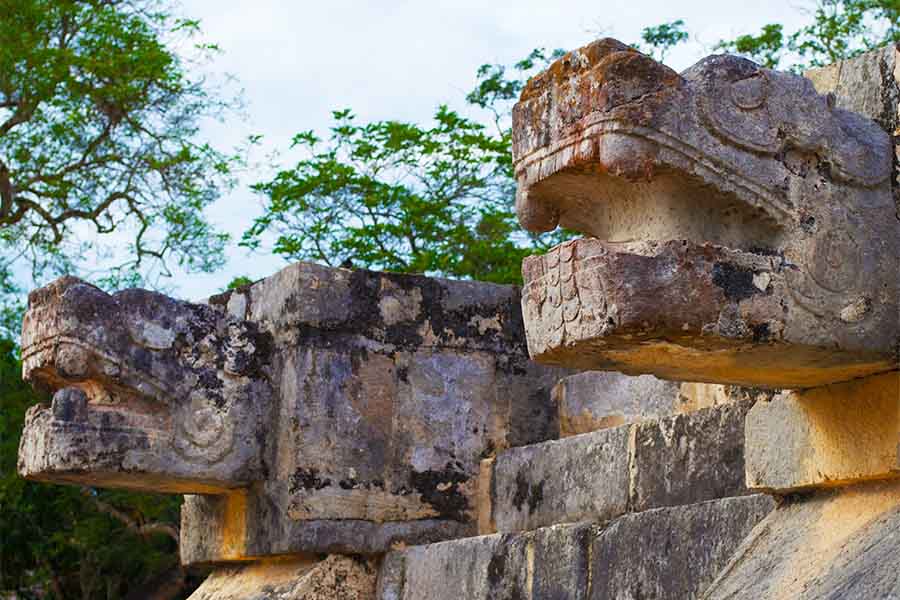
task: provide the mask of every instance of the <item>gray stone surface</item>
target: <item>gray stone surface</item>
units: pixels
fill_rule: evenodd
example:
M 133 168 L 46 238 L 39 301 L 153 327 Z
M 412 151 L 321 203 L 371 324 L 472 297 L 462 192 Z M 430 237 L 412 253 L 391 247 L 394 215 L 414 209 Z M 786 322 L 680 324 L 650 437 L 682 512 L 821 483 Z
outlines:
M 636 512 L 658 507 L 688 504 L 749 493 L 745 485 L 744 428 L 746 414 L 753 405 L 753 401 L 741 401 L 691 413 L 635 425 L 633 455 L 631 460 L 630 509 Z
M 22 332 L 23 373 L 26 380 L 55 393 L 51 406 L 32 406 L 27 415 L 19 453 L 18 471 L 32 479 L 169 492 L 220 492 L 262 479 L 266 466 L 261 440 L 268 428 L 274 406 L 274 392 L 262 373 L 272 360 L 270 336 L 257 325 L 224 314 L 208 306 L 180 302 L 154 292 L 127 289 L 112 296 L 75 278 L 65 277 L 30 294 Z
M 53 406 L 32 409 L 22 440 L 19 469 L 28 478 L 201 494 L 188 502 L 182 530 L 185 560 L 202 562 L 300 552 L 381 553 L 396 543 L 422 543 L 474 533 L 479 461 L 505 448 L 558 437 L 559 426 L 550 392 L 565 370 L 543 368 L 528 361 L 517 287 L 321 267 L 301 262 L 250 286 L 211 298 L 208 306 L 179 302 L 151 292 L 129 290 L 112 296 L 70 277 L 33 293 L 22 336 L 26 379 L 58 391 Z
M 689 600 L 697 598 L 712 582 L 747 535 L 776 506 L 773 498 L 762 495 L 717 500 L 694 505 L 659 509 L 621 517 L 601 532 L 594 541 L 592 551 L 591 600 L 645 599 L 662 600 Z M 760 595 L 753 598 L 775 598 L 771 596 Z
M 757 495 L 650 511 L 618 518 L 604 528 L 589 524 L 558 525 L 520 534 L 498 534 L 409 548 L 388 554 L 380 575 L 379 600 L 549 600 L 588 600 L 638 598 L 661 600 L 684 600 L 696 597 L 701 588 L 709 584 L 747 533 L 774 507 L 774 501 L 769 496 Z
M 553 391 L 558 407 L 561 436 L 570 436 L 633 422 L 667 416 L 676 411 L 680 387 L 678 383 L 658 379 L 650 375 L 632 377 L 613 372 L 589 371 L 568 376 L 562 379 Z
M 623 426 L 501 452 L 494 461 L 491 499 L 492 515 L 497 531 L 505 532 L 529 530 L 554 524 L 582 521 L 601 521 L 613 518 L 627 511 L 629 499 L 629 474 L 631 427 Z
M 704 600 L 756 600 L 762 598 L 787 598 L 799 600 L 867 600 L 896 598 L 900 589 L 900 482 L 864 484 L 840 490 L 823 491 L 811 496 L 796 496 L 772 513 L 754 529 L 716 580 L 703 596 Z
M 608 38 L 573 51 L 530 80 L 513 112 L 513 152 L 518 183 L 517 210 L 524 228 L 542 232 L 560 225 L 592 236 L 523 261 L 523 305 L 530 352 L 538 362 L 698 381 L 778 388 L 813 387 L 895 369 L 900 326 L 897 318 L 900 247 L 900 226 L 891 192 L 893 147 L 889 133 L 867 117 L 834 106 L 833 98 L 817 94 L 809 79 L 762 68 L 740 57 L 712 55 L 680 74 Z M 878 90 L 894 74 L 881 69 L 866 85 Z
M 900 44 L 893 44 L 864 54 L 856 58 L 806 72 L 805 76 L 811 80 L 820 94 L 832 93 L 839 108 L 857 112 L 874 120 L 886 131 L 894 135 L 895 161 L 894 197 L 897 204 L 897 214 L 900 219 L 900 159 L 900 94 Z
M 602 522 L 627 513 L 668 506 L 683 505 L 749 493 L 745 485 L 744 442 L 744 419 L 754 400 L 744 400 L 663 419 L 622 426 L 504 451 L 494 460 L 491 487 L 491 516 L 498 532 L 526 531 L 553 524 L 585 521 Z

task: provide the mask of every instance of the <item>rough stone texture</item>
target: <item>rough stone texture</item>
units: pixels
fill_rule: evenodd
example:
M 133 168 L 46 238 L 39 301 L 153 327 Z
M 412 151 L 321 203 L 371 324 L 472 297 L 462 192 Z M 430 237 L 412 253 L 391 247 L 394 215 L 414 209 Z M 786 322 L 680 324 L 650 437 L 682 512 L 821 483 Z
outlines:
M 387 555 L 379 583 L 379 600 L 456 600 L 464 598 L 471 600 L 520 600 L 545 598 L 582 600 L 586 598 L 589 567 L 588 554 L 591 535 L 591 525 L 559 525 L 534 532 L 516 535 L 498 534 L 408 548 Z
M 706 600 L 756 600 L 762 598 L 787 598 L 801 600 L 868 600 L 897 598 L 900 582 L 900 482 L 875 482 L 838 490 L 822 491 L 813 496 L 797 497 L 780 507 L 759 524 L 735 553 L 731 561 L 721 572 L 717 580 L 702 597 Z
M 818 95 L 809 79 L 769 70 L 735 56 L 709 56 L 680 75 L 613 40 L 601 40 L 566 55 L 528 83 L 513 113 L 513 151 L 518 182 L 517 208 L 522 225 L 533 231 L 551 230 L 559 224 L 598 238 L 566 243 L 545 255 L 525 259 L 523 303 L 530 353 L 540 362 L 696 381 L 768 387 L 812 387 L 895 369 L 900 326 L 897 318 L 900 227 L 891 193 L 893 147 L 888 133 L 868 118 L 834 106 L 833 98 Z
M 679 393 L 679 385 L 673 382 L 661 380 L 649 375 L 632 377 L 610 372 L 583 372 L 563 378 L 552 392 L 558 407 L 561 437 L 566 437 L 643 420 L 662 417 L 673 413 Z
M 604 529 L 594 524 L 558 525 L 520 534 L 499 534 L 410 548 L 388 554 L 381 571 L 378 600 L 578 600 L 625 599 L 684 600 L 696 597 L 701 588 L 709 584 L 743 538 L 775 505 L 768 496 L 757 495 L 652 511 L 618 518 Z
M 273 392 L 262 372 L 272 360 L 270 336 L 256 325 L 224 314 L 208 306 L 180 302 L 157 293 L 130 289 L 111 295 L 69 276 L 31 293 L 22 332 L 23 377 L 39 386 L 56 392 L 50 407 L 39 405 L 29 409 L 20 446 L 18 471 L 31 479 L 170 492 L 219 492 L 262 479 L 265 469 L 261 439 L 267 429 L 273 407 Z
M 495 459 L 493 465 L 490 512 L 498 532 L 510 532 L 530 530 L 556 523 L 585 521 L 602 522 L 632 511 L 642 511 L 659 507 L 689 504 L 720 498 L 746 494 L 744 455 L 744 418 L 754 401 L 745 400 L 687 414 L 602 430 L 554 441 L 507 450 Z
M 636 512 L 658 507 L 688 504 L 748 493 L 745 482 L 744 445 L 744 423 L 746 415 L 753 404 L 751 400 L 732 403 L 687 414 L 635 425 L 634 438 L 630 468 L 630 509 Z
M 804 75 L 812 81 L 817 91 L 822 94 L 833 93 L 838 107 L 862 114 L 876 121 L 884 130 L 894 135 L 895 153 L 895 163 L 894 197 L 897 204 L 897 214 L 900 219 L 900 43 L 863 54 L 857 58 L 840 62 L 824 67 L 807 71 Z
M 209 305 L 190 304 L 134 289 L 112 295 L 68 277 L 32 294 L 23 334 L 26 378 L 58 391 L 52 407 L 37 407 L 29 415 L 20 450 L 20 470 L 25 476 L 47 480 L 207 494 L 187 500 L 182 531 L 185 562 L 206 562 L 298 552 L 379 553 L 398 543 L 423 543 L 475 533 L 477 483 L 480 461 L 504 448 L 558 437 L 559 427 L 550 391 L 564 371 L 539 367 L 528 360 L 516 287 L 327 268 L 300 262 L 256 284 L 209 299 Z
M 320 561 L 300 558 L 272 559 L 233 568 L 220 568 L 214 571 L 191 596 L 190 600 L 294 600 L 373 600 L 376 596 L 376 568 L 372 562 L 353 557 L 332 555 Z
M 690 382 L 678 383 L 659 379 L 651 375 L 629 376 L 614 372 L 588 371 L 564 377 L 553 389 L 553 397 L 558 407 L 561 438 L 625 424 L 657 419 L 677 414 L 682 414 L 740 401 L 754 399 L 768 399 L 775 395 L 772 391 L 729 385 Z
M 595 539 L 592 550 L 592 581 L 591 600 L 645 599 L 662 600 L 688 600 L 696 598 L 710 585 L 745 537 L 776 506 L 772 498 L 762 495 L 723 499 L 689 506 L 659 509 L 625 516 L 614 522 Z
M 812 487 L 826 487 L 869 479 L 881 479 L 900 476 L 898 449 L 900 442 L 900 373 L 896 372 L 821 388 L 780 394 L 770 402 L 759 402 L 749 413 L 746 424 L 746 466 L 748 486 L 755 489 L 785 493 Z
M 529 530 L 554 524 L 582 521 L 605 521 L 627 512 L 629 499 L 629 468 L 632 427 L 622 426 L 520 448 L 500 453 L 495 460 L 492 484 L 491 511 L 498 532 L 508 532 Z

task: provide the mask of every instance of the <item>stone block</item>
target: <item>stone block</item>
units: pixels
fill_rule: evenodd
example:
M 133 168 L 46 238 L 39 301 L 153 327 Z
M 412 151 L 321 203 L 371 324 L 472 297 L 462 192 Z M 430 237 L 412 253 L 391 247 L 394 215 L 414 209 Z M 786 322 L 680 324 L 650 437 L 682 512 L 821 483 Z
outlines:
M 746 423 L 746 461 L 747 483 L 750 488 L 779 493 L 788 493 L 809 488 L 842 485 L 862 480 L 881 479 L 900 476 L 898 449 L 900 442 L 900 373 L 896 372 L 825 387 L 795 392 L 784 392 L 769 402 L 759 402 L 749 413 Z
M 588 371 L 562 378 L 553 391 L 559 414 L 560 436 L 565 437 L 639 421 L 667 416 L 674 412 L 679 392 L 679 384 L 647 375 L 632 377 L 613 372 Z
M 529 81 L 513 111 L 513 157 L 518 186 L 516 204 L 520 222 L 530 232 L 550 231 L 559 225 L 591 236 L 524 260 L 523 310 L 531 355 L 541 363 L 660 376 L 668 379 L 773 388 L 813 387 L 894 370 L 900 330 L 898 319 L 900 227 L 892 193 L 893 129 L 842 107 L 799 75 L 769 70 L 738 56 L 712 55 L 680 74 L 615 40 L 603 39 L 569 53 Z M 871 99 L 896 81 L 892 72 L 881 66 L 857 77 Z
M 735 552 L 732 559 L 702 596 L 703 600 L 753 600 L 768 598 L 865 600 L 896 598 L 900 585 L 900 481 L 867 483 L 840 489 L 820 491 L 812 495 L 792 496 L 757 526 Z
M 524 534 L 498 534 L 414 547 L 389 553 L 385 560 L 381 577 L 385 584 L 379 587 L 379 600 L 457 600 L 463 598 L 474 600 L 529 600 L 533 599 L 582 600 L 588 598 L 590 561 L 588 556 L 593 528 L 587 525 L 559 525 Z
M 492 486 L 492 516 L 499 532 L 527 531 L 559 523 L 608 520 L 627 512 L 629 499 L 629 467 L 632 430 L 628 425 L 519 448 L 500 453 L 495 459 Z
M 747 534 L 776 504 L 770 496 L 757 495 L 718 500 L 700 504 L 661 509 L 620 517 L 603 526 L 584 524 L 551 526 L 524 533 L 492 535 L 409 548 L 389 553 L 382 566 L 379 600 L 549 600 L 609 600 L 627 598 L 652 598 L 656 600 L 684 600 L 698 597 L 698 592 L 709 584 Z
M 637 512 L 660 507 L 690 504 L 749 493 L 745 485 L 744 442 L 744 419 L 754 400 L 743 400 L 696 412 L 602 430 L 554 441 L 507 450 L 494 459 L 491 488 L 491 515 L 498 532 L 527 531 L 553 524 L 584 521 L 603 522 L 629 512 Z
M 658 507 L 690 504 L 748 493 L 745 483 L 744 442 L 744 420 L 754 401 L 745 400 L 699 411 L 635 425 L 635 429 L 630 471 L 630 509 L 636 512 Z
M 661 600 L 695 600 L 712 582 L 750 531 L 774 508 L 775 502 L 765 494 L 716 500 L 693 505 L 658 509 L 622 517 L 600 532 L 594 541 L 591 553 L 591 587 L 590 600 L 648 599 Z M 773 596 L 756 596 L 761 599 Z
M 199 588 L 190 596 L 189 600 L 372 600 L 376 597 L 376 582 L 377 570 L 374 563 L 354 557 L 331 555 L 322 560 L 299 558 L 270 559 L 252 563 L 245 566 L 221 567 L 213 571 Z

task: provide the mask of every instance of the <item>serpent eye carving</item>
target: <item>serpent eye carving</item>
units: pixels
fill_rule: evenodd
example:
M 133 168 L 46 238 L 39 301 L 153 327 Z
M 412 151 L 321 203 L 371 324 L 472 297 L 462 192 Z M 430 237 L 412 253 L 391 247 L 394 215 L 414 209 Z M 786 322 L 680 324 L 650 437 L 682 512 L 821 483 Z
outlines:
M 765 71 L 751 61 L 731 56 L 716 56 L 705 61 L 704 93 L 699 96 L 699 103 L 707 124 L 715 134 L 742 147 L 759 152 L 776 153 L 780 146 L 778 123 L 774 122 L 767 106 L 770 93 L 770 83 Z
M 176 415 L 174 446 L 177 452 L 190 461 L 212 463 L 220 461 L 231 451 L 234 441 L 234 426 L 228 418 L 228 415 L 215 406 L 209 399 L 197 394 L 192 394 L 189 402 Z

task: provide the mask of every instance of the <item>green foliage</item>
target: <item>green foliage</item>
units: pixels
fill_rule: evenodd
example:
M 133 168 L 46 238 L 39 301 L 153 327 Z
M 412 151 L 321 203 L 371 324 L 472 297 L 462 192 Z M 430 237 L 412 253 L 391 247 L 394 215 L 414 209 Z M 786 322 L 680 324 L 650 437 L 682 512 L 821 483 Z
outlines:
M 436 112 L 432 125 L 424 126 L 396 121 L 382 121 L 359 125 L 350 110 L 336 111 L 329 141 L 324 142 L 308 131 L 295 136 L 293 145 L 305 151 L 307 157 L 268 181 L 253 187 L 267 198 L 264 214 L 243 237 L 242 245 L 259 249 L 265 234 L 275 234 L 273 252 L 291 260 L 312 260 L 335 266 L 344 263 L 384 270 L 439 274 L 500 282 L 519 281 L 518 263 L 529 251 L 526 245 L 516 242 L 518 228 L 512 207 L 514 193 L 508 134 L 492 135 L 482 125 L 442 106 Z
M 664 61 L 666 55 L 670 49 L 688 40 L 689 36 L 682 18 L 672 22 L 644 28 L 641 34 L 643 44 L 635 46 L 651 55 L 660 61 Z
M 246 286 L 251 284 L 255 281 L 253 279 L 247 276 L 242 275 L 233 278 L 227 285 L 225 290 L 231 290 Z
M 758 35 L 741 35 L 733 40 L 721 41 L 715 48 L 743 55 L 769 68 L 774 68 L 785 65 L 796 70 L 825 65 L 856 56 L 866 51 L 888 43 L 900 41 L 900 0 L 818 0 L 811 14 L 812 22 L 786 35 L 782 24 L 769 24 L 764 26 Z
M 15 356 L 15 346 L 9 340 L 0 340 L 0 541 L 0 590 L 17 590 L 22 598 L 37 597 L 37 592 L 46 591 L 51 598 L 117 599 L 142 586 L 159 574 L 179 568 L 177 546 L 170 537 L 157 533 L 139 535 L 109 513 L 99 510 L 100 503 L 114 507 L 136 523 L 162 522 L 176 525 L 178 521 L 180 498 L 111 491 L 80 490 L 74 487 L 43 484 L 26 481 L 16 474 L 17 447 L 27 408 L 43 399 L 21 381 L 21 366 Z
M 483 125 L 441 105 L 429 126 L 389 120 L 358 125 L 351 110 L 336 111 L 329 139 L 323 141 L 310 131 L 296 135 L 292 144 L 307 156 L 269 181 L 255 184 L 254 189 L 265 197 L 265 212 L 244 235 L 241 244 L 252 249 L 261 248 L 265 240 L 274 235 L 273 252 L 291 260 L 304 260 L 393 271 L 416 272 L 504 283 L 521 283 L 521 258 L 560 240 L 560 233 L 535 238 L 521 232 L 514 214 L 514 183 L 510 152 L 510 111 L 529 74 L 535 73 L 564 53 L 537 49 L 511 67 L 485 64 L 478 69 L 478 86 L 466 97 L 469 103 L 492 113 L 497 131 L 491 132 Z
M 0 269 L 19 259 L 28 259 L 36 275 L 73 269 L 92 252 L 103 252 L 96 239 L 117 232 L 131 239 L 129 258 L 109 272 L 112 284 L 152 266 L 167 275 L 166 259 L 172 259 L 187 270 L 210 271 L 222 265 L 226 236 L 216 231 L 204 220 L 202 210 L 232 183 L 230 173 L 236 158 L 217 151 L 197 137 L 200 121 L 219 114 L 227 106 L 208 92 L 202 79 L 190 77 L 184 60 L 167 43 L 181 42 L 196 33 L 196 23 L 173 18 L 160 0 L 6 0 L 0 4 L 0 162 Z
M 745 56 L 758 63 L 768 68 L 776 68 L 779 64 L 786 47 L 782 24 L 770 24 L 763 27 L 761 33 L 755 36 L 749 34 L 741 35 L 731 41 L 723 41 L 716 45 L 716 50 L 724 50 Z

